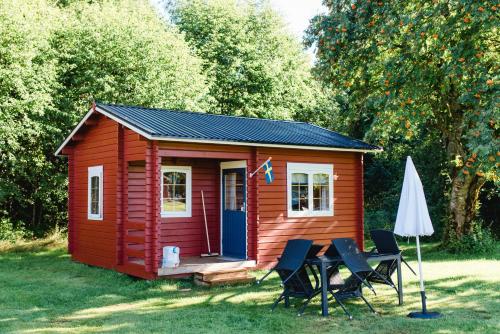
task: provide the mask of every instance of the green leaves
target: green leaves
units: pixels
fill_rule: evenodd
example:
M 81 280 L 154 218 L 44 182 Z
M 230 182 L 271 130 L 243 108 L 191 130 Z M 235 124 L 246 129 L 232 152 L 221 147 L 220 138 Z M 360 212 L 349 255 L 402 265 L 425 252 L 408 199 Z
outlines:
M 499 78 L 498 34 L 499 18 L 497 4 L 493 1 L 397 1 L 359 1 L 332 0 L 323 2 L 330 8 L 327 14 L 317 16 L 311 22 L 306 42 L 317 47 L 316 75 L 328 86 L 343 87 L 347 92 L 349 108 L 345 109 L 352 119 L 356 116 L 366 128 L 365 136 L 393 150 L 407 143 L 418 144 L 430 136 L 438 138 L 443 158 L 442 164 L 447 166 L 451 185 L 449 206 L 451 217 L 449 229 L 458 236 L 471 231 L 471 223 L 477 208 L 478 193 L 486 179 L 499 183 L 498 170 L 500 163 L 498 121 L 500 117 L 498 82 Z
M 311 76 L 308 61 L 298 42 L 285 30 L 285 26 L 280 17 L 272 10 L 266 2 L 258 3 L 247 1 L 220 1 L 216 0 L 204 1 L 182 1 L 176 1 L 168 7 L 172 20 L 185 35 L 188 41 L 203 60 L 204 73 L 208 76 L 210 95 L 216 101 L 209 110 L 214 113 L 270 118 L 289 118 L 299 117 L 302 112 L 322 108 L 320 101 L 322 92 Z
M 0 219 L 7 217 L 13 222 L 24 221 L 29 229 L 41 232 L 58 224 L 66 225 L 66 161 L 53 155 L 57 146 L 86 111 L 93 99 L 109 102 L 181 109 L 206 110 L 211 102 L 205 83 L 207 79 L 202 72 L 201 63 L 176 29 L 160 20 L 147 1 L 70 1 L 59 7 L 46 0 L 26 1 L 0 1 Z
M 498 102 L 498 84 L 491 76 L 498 77 L 498 52 L 495 40 L 498 24 L 496 5 L 493 1 L 474 2 L 470 1 L 420 1 L 403 3 L 397 2 L 355 1 L 326 1 L 330 9 L 329 13 L 313 19 L 307 40 L 309 46 L 317 42 L 318 50 L 317 72 L 322 80 L 329 84 L 337 85 L 342 84 L 352 91 L 350 103 L 356 106 L 352 110 L 367 110 L 367 117 L 375 119 L 371 134 L 375 137 L 384 137 L 391 133 L 405 133 L 410 139 L 409 132 L 431 124 L 446 137 L 462 137 L 465 152 L 473 152 L 481 143 L 499 147 L 498 132 L 488 130 L 487 122 L 477 120 L 477 111 L 486 119 L 498 119 L 498 104 L 495 109 L 490 106 Z M 496 169 L 495 165 L 482 160 L 484 166 Z M 408 98 L 412 99 L 412 104 L 405 103 Z M 381 120 L 384 126 L 376 127 Z M 354 92 L 364 91 L 359 95 Z

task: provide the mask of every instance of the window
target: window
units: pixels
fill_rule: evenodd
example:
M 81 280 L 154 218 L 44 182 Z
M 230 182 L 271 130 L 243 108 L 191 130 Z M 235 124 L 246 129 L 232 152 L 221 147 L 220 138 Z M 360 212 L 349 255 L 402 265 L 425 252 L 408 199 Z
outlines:
M 103 220 L 103 166 L 88 167 L 88 219 L 93 220 Z
M 233 211 L 244 211 L 244 192 L 245 194 L 244 186 L 244 182 L 242 173 L 232 172 L 224 175 L 225 194 L 224 197 L 225 200 L 224 205 L 224 210 Z
M 173 166 L 171 167 L 163 167 L 162 170 L 161 197 L 161 213 L 162 217 L 191 217 L 191 167 L 187 166 Z
M 328 164 L 287 163 L 287 185 L 288 217 L 318 216 L 333 216 L 333 165 Z

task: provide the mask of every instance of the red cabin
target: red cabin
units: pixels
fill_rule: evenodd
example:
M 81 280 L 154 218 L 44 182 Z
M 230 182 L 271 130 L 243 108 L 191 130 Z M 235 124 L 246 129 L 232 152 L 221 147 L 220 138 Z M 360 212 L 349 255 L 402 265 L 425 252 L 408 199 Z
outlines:
M 380 148 L 307 123 L 238 117 L 105 104 L 98 103 L 85 116 L 57 150 L 56 154 L 68 156 L 69 190 L 69 250 L 73 260 L 118 271 L 142 278 L 153 279 L 162 276 L 186 274 L 202 270 L 207 263 L 218 269 L 244 267 L 265 267 L 270 265 L 282 251 L 287 240 L 295 238 L 307 238 L 326 245 L 335 237 L 353 237 L 361 246 L 363 241 L 363 153 L 380 150 Z M 176 268 L 162 268 L 162 250 L 164 246 L 180 246 L 181 264 Z M 208 252 L 201 191 L 204 195 L 205 208 L 211 251 L 221 256 L 200 259 L 200 255 Z M 272 167 L 250 174 L 270 158 Z M 272 183 L 267 183 L 265 174 L 273 174 Z

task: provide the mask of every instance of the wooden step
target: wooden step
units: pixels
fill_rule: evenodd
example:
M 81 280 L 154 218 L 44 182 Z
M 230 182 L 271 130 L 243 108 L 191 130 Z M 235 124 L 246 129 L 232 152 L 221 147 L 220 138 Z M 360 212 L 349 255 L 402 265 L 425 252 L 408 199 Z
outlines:
M 244 284 L 252 283 L 255 281 L 255 277 L 249 276 L 245 277 L 226 279 L 215 279 L 209 282 L 204 281 L 200 280 L 195 277 L 194 282 L 196 285 L 201 286 L 206 286 L 208 287 L 222 285 Z
M 213 271 L 199 272 L 195 273 L 195 278 L 196 278 L 202 281 L 209 282 L 216 280 L 218 280 L 244 278 L 248 277 L 247 270 L 245 269 L 231 269 L 229 270 Z

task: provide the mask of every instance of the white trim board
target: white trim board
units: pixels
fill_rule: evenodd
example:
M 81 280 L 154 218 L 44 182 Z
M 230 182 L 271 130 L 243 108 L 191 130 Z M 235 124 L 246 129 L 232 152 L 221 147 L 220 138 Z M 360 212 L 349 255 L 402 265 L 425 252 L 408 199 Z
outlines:
M 199 139 L 159 136 L 155 136 L 148 133 L 124 120 L 119 118 L 97 106 L 94 110 L 112 119 L 133 131 L 150 140 L 173 142 L 200 143 L 239 146 L 265 147 L 274 148 L 287 148 L 291 149 L 314 150 L 330 151 L 351 152 L 359 152 L 363 153 L 372 152 L 376 153 L 384 151 L 381 149 L 374 149 L 370 150 L 366 149 L 343 148 L 316 146 L 289 145 L 285 144 L 274 144 L 250 142 L 229 141 L 221 140 Z M 90 116 L 93 112 L 92 108 L 78 124 L 70 134 L 58 148 L 55 153 L 56 156 L 60 155 L 61 151 Z

